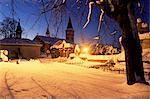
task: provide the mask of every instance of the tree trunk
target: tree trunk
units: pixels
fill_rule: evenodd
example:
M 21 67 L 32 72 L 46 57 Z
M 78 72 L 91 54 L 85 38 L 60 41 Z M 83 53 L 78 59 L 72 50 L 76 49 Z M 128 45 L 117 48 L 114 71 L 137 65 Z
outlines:
M 138 33 L 134 27 L 135 23 L 134 24 L 134 20 L 130 12 L 126 7 L 125 9 L 121 10 L 124 12 L 120 14 L 119 15 L 117 19 L 118 22 L 121 28 L 122 32 L 122 40 L 121 42 L 124 48 L 125 52 L 126 69 L 127 80 L 127 84 L 130 85 L 131 85 L 137 82 L 146 83 L 144 76 L 143 66 L 142 57 L 142 48 L 140 44 L 140 39 L 139 41 Z
M 139 42 L 134 39 L 132 34 L 130 35 L 126 36 L 128 37 L 123 37 L 122 40 L 122 44 L 124 48 L 125 52 L 126 69 L 127 79 L 127 84 L 131 85 L 132 84 L 136 83 L 137 82 L 145 82 L 144 75 L 143 66 L 142 59 L 141 50 L 142 50 Z
M 118 22 L 120 27 L 122 31 L 122 40 L 121 42 L 124 48 L 125 52 L 126 70 L 127 80 L 127 84 L 130 85 L 134 84 L 135 83 L 141 83 L 150 84 L 145 81 L 144 74 L 142 58 L 142 47 L 141 47 L 139 38 L 138 34 L 134 15 L 135 5 L 138 1 L 139 0 L 110 0 L 111 3 L 108 3 L 108 0 L 104 0 L 98 4 L 97 2 L 97 6 L 101 9 L 103 9 L 106 14 L 110 17 L 114 19 Z M 90 1 L 95 1 L 96 4 L 96 0 L 92 0 Z M 113 11 L 112 9 L 113 7 Z

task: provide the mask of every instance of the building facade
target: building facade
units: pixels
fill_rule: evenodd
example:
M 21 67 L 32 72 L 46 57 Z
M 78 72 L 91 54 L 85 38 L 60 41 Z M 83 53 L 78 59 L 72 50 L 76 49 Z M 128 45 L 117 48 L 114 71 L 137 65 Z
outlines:
M 46 53 L 47 50 L 50 50 L 50 47 L 55 44 L 55 43 L 59 41 L 63 41 L 64 40 L 59 38 L 46 36 L 37 35 L 33 40 L 35 42 L 42 45 L 41 50 L 41 52 Z
M 42 45 L 38 44 L 37 44 L 31 40 L 27 39 L 20 39 L 10 38 L 6 38 L 1 40 L 0 41 L 0 50 L 6 50 L 8 51 L 8 55 L 9 59 L 23 58 L 25 59 L 36 58 L 40 57 L 40 49 Z

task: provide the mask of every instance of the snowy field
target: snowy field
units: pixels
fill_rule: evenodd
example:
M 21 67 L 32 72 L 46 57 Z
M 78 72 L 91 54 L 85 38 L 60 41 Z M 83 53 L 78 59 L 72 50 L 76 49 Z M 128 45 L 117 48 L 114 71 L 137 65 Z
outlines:
M 129 87 L 126 83 L 126 78 L 124 74 L 117 74 L 106 72 L 104 72 L 98 69 L 88 68 L 83 67 L 70 64 L 70 63 L 75 62 L 77 62 L 75 60 L 64 62 L 59 63 L 55 61 L 50 61 L 41 63 L 40 61 L 36 61 L 32 60 L 33 61 L 21 61 L 19 65 L 14 62 L 0 62 L 0 99 L 150 99 L 150 86 L 148 86 L 141 84 L 135 84 Z M 97 65 L 99 63 L 93 63 Z

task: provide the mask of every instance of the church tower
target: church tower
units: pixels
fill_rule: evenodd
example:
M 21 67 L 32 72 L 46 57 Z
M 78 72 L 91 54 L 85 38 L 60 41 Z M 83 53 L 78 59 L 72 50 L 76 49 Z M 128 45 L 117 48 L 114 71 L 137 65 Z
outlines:
M 16 37 L 17 39 L 21 39 L 22 35 L 22 29 L 20 23 L 20 22 L 19 20 L 16 30 Z
M 69 43 L 74 43 L 74 30 L 72 25 L 71 18 L 69 16 L 69 20 L 66 31 L 66 41 Z
M 45 33 L 47 37 L 51 37 L 50 36 L 49 26 L 48 25 L 47 29 L 46 33 Z

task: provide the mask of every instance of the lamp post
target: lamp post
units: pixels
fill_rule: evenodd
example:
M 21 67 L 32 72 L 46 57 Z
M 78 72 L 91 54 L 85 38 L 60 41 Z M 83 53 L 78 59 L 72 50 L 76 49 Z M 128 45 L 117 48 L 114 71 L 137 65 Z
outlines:
M 113 46 L 115 46 L 115 42 L 116 34 L 118 32 L 115 31 L 110 34 L 113 35 Z
M 87 56 L 89 52 L 89 48 L 88 47 L 84 47 L 83 50 L 84 55 L 85 53 L 85 60 L 87 60 Z

